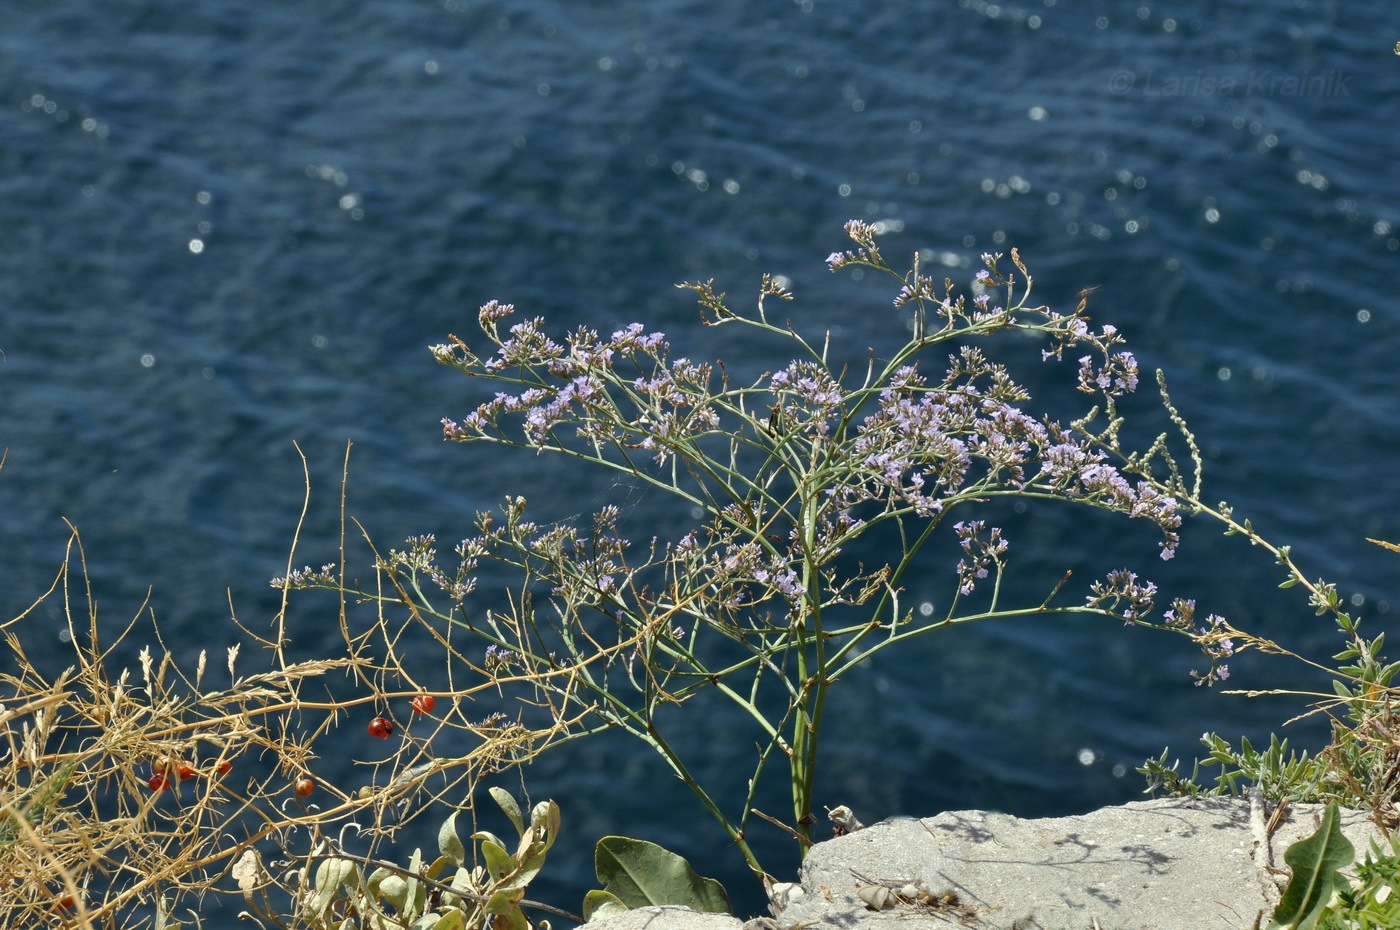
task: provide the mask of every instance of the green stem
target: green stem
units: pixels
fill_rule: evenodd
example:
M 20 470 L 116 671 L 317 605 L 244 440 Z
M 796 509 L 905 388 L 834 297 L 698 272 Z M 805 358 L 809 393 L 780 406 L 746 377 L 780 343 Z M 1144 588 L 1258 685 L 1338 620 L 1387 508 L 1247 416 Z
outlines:
M 732 823 L 701 785 L 691 774 L 680 758 L 669 745 L 659 732 L 649 726 L 645 739 L 652 744 L 687 786 L 692 790 L 738 848 L 749 866 L 756 874 L 763 875 L 763 869 L 745 838 L 743 831 Z

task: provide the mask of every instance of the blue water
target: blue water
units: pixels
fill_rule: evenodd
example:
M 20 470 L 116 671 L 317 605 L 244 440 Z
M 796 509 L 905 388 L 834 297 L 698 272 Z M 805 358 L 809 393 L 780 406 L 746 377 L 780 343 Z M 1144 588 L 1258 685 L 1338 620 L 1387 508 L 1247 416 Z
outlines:
M 1229 500 L 1314 575 L 1336 580 L 1376 631 L 1390 623 L 1395 560 L 1364 537 L 1400 538 L 1400 309 L 1394 297 L 1400 254 L 1399 22 L 1389 2 L 1078 3 L 654 2 L 419 0 L 315 2 L 6 0 L 0 22 L 0 441 L 1 616 L 14 617 L 50 584 L 72 522 L 81 530 L 104 621 L 116 628 L 146 600 L 181 657 L 236 641 L 228 604 L 251 626 L 270 618 L 304 488 L 295 442 L 307 454 L 315 495 L 298 562 L 332 561 L 344 443 L 353 441 L 348 507 L 383 544 L 428 531 L 454 540 L 506 493 L 526 493 L 541 515 L 567 516 L 625 494 L 609 478 L 529 456 L 442 443 L 439 420 L 466 412 L 475 386 L 430 361 L 425 346 L 473 329 L 477 305 L 495 297 L 548 317 L 559 330 L 645 321 L 690 354 L 757 370 L 787 361 L 699 326 L 692 300 L 673 283 L 711 277 L 740 304 L 766 270 L 792 279 L 794 322 L 862 347 L 892 334 L 889 285 L 825 269 L 847 218 L 884 222 L 883 248 L 892 261 L 922 249 L 965 284 L 981 251 L 1022 250 L 1044 301 L 1066 308 L 1091 285 L 1095 318 L 1123 328 L 1146 369 L 1163 368 L 1207 455 L 1207 497 Z M 1049 816 L 1132 799 L 1142 787 L 1132 768 L 1167 745 L 1189 758 L 1203 730 L 1263 735 L 1302 707 L 1301 699 L 1253 700 L 1190 687 L 1187 644 L 1088 624 L 1008 624 L 940 635 L 851 675 L 832 695 L 821 805 L 849 804 L 865 819 L 972 806 Z M 569 832 L 539 894 L 573 907 L 591 879 L 590 842 L 608 832 L 646 836 L 683 850 L 756 909 L 741 863 L 679 784 L 641 747 L 617 741 L 568 746 L 529 773 L 532 793 L 560 800 Z M 1063 511 L 1032 511 L 1011 536 L 1028 572 L 1134 561 L 1161 583 L 1190 586 L 1205 606 L 1319 659 L 1338 645 L 1262 557 L 1203 524 L 1167 566 L 1138 529 Z M 719 711 L 696 717 L 691 741 L 709 775 L 739 783 L 752 736 Z M 56 608 L 31 616 L 21 633 L 35 661 L 54 669 L 66 660 Z M 1270 688 L 1306 682 L 1292 665 L 1242 659 L 1230 684 Z M 295 650 L 311 656 L 336 644 L 333 622 L 293 608 Z M 779 834 L 753 837 L 776 871 L 795 865 Z M 779 785 L 762 802 L 781 811 Z

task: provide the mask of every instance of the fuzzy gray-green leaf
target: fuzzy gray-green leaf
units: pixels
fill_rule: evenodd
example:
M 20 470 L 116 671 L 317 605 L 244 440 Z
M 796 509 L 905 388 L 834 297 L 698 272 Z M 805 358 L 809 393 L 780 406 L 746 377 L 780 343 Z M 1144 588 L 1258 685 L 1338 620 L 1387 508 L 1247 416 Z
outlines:
M 454 810 L 443 823 L 439 831 L 438 838 L 439 849 L 442 856 L 454 865 L 460 868 L 464 866 L 466 857 L 465 848 L 457 833 L 455 822 L 459 811 Z
M 520 806 L 510 793 L 501 787 L 496 786 L 489 789 L 490 795 L 510 820 L 515 828 L 518 835 L 523 835 L 525 828 Z
M 355 883 L 356 867 L 353 861 L 342 858 L 329 858 L 322 861 L 316 870 L 315 883 L 316 895 L 309 912 L 316 917 L 323 917 L 329 909 L 342 883 L 347 884 L 347 888 L 352 888 Z
M 492 881 L 499 881 L 517 871 L 518 865 L 506 850 L 490 840 L 483 839 L 480 844 L 483 857 L 486 861 L 487 870 Z

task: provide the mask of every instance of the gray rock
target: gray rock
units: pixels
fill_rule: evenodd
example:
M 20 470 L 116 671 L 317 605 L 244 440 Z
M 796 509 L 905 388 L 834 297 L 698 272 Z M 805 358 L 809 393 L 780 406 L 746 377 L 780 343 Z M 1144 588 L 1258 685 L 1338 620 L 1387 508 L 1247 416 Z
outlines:
M 1270 833 L 1263 802 L 1243 799 L 1158 799 L 1102 809 L 1082 816 L 1032 820 L 978 811 L 948 812 L 932 818 L 890 820 L 813 846 L 802 867 L 800 885 L 776 885 L 774 898 L 784 909 L 768 926 L 788 930 L 943 930 L 951 927 L 984 930 L 1183 930 L 1249 928 L 1261 912 L 1268 919 L 1287 878 L 1282 855 L 1289 845 L 1315 832 L 1323 805 L 1299 804 L 1285 809 Z M 674 908 L 647 908 L 587 925 L 588 930 L 741 930 L 740 920 Z M 1343 812 L 1343 830 L 1361 855 L 1380 833 L 1361 811 Z
M 602 920 L 591 921 L 583 926 L 590 930 L 742 930 L 742 921 L 728 915 L 701 913 L 683 907 L 671 906 L 658 906 L 634 909 L 624 914 Z

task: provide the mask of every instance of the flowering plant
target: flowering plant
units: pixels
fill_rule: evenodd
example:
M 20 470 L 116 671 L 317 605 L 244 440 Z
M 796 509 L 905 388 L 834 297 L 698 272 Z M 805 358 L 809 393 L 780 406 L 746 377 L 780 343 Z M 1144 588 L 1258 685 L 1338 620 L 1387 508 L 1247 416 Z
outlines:
M 492 301 L 478 311 L 484 344 L 455 337 L 432 350 L 437 360 L 502 389 L 443 429 L 448 440 L 502 444 L 582 460 L 670 494 L 699 515 L 694 525 L 636 546 L 624 537 L 620 508 L 606 505 L 586 525 L 538 525 L 527 518 L 524 497 L 508 497 L 500 513 L 480 513 L 475 534 L 457 545 L 455 565 L 440 564 L 432 537 L 415 538 L 377 563 L 388 583 L 356 596 L 405 605 L 423 619 L 480 635 L 488 645 L 477 668 L 503 685 L 523 682 L 559 721 L 590 714 L 578 733 L 620 727 L 650 744 L 697 795 L 757 871 L 761 868 L 745 837 L 760 777 L 771 760 L 786 762 L 792 790 L 790 833 L 808 845 L 822 717 L 831 683 L 883 649 L 938 629 L 997 617 L 1085 613 L 1185 635 L 1199 643 L 1210 661 L 1197 683 L 1224 679 L 1232 644 L 1218 616 L 1196 623 L 1194 601 L 1177 597 L 1159 611 L 1157 587 L 1124 567 L 1071 597 L 1063 579 L 1040 599 L 1011 604 L 1001 591 L 1011 540 L 975 512 L 989 498 L 1048 499 L 1112 511 L 1156 526 L 1162 559 L 1177 551 L 1184 500 L 1196 507 L 1201 456 L 1158 377 L 1162 398 L 1195 467 L 1189 482 L 1163 435 L 1145 449 L 1124 448 L 1116 403 L 1139 386 L 1138 364 L 1114 326 L 1091 327 L 1084 298 L 1071 314 L 1029 304 L 1032 280 L 1014 249 L 1009 272 L 1001 255 L 984 254 L 971 301 L 914 268 L 900 276 L 881 258 L 873 226 L 854 220 L 846 227 L 857 248 L 829 256 L 831 270 L 858 265 L 892 275 L 901 285 L 890 320 L 909 317 L 910 337 L 885 360 L 872 354 L 857 376 L 832 361 L 830 334 L 816 342 L 771 318 L 764 300 L 792 298 L 779 281 L 765 275 L 754 314 L 734 312 L 709 282 L 681 285 L 697 293 L 706 324 L 753 329 L 788 340 L 797 358 L 747 384 L 734 384 L 721 362 L 698 362 L 677 353 L 665 336 L 636 322 L 606 337 L 583 327 L 557 340 L 539 317 L 512 322 L 515 308 Z M 754 772 L 741 805 L 726 808 L 693 773 L 671 740 L 674 717 L 659 712 L 709 688 L 739 706 L 759 732 Z M 971 340 L 1012 332 L 1037 337 L 1044 363 L 1072 360 L 1071 384 L 1094 400 L 1083 416 L 1066 424 L 1029 412 L 1030 393 Z M 912 611 L 900 598 L 919 551 L 941 530 L 961 549 L 945 612 Z M 471 610 L 468 603 L 482 559 L 511 566 L 523 580 L 506 609 Z M 894 529 L 900 544 L 881 565 L 854 564 L 846 553 L 860 537 L 883 525 Z M 287 580 L 299 586 L 338 587 L 334 573 L 305 571 Z

